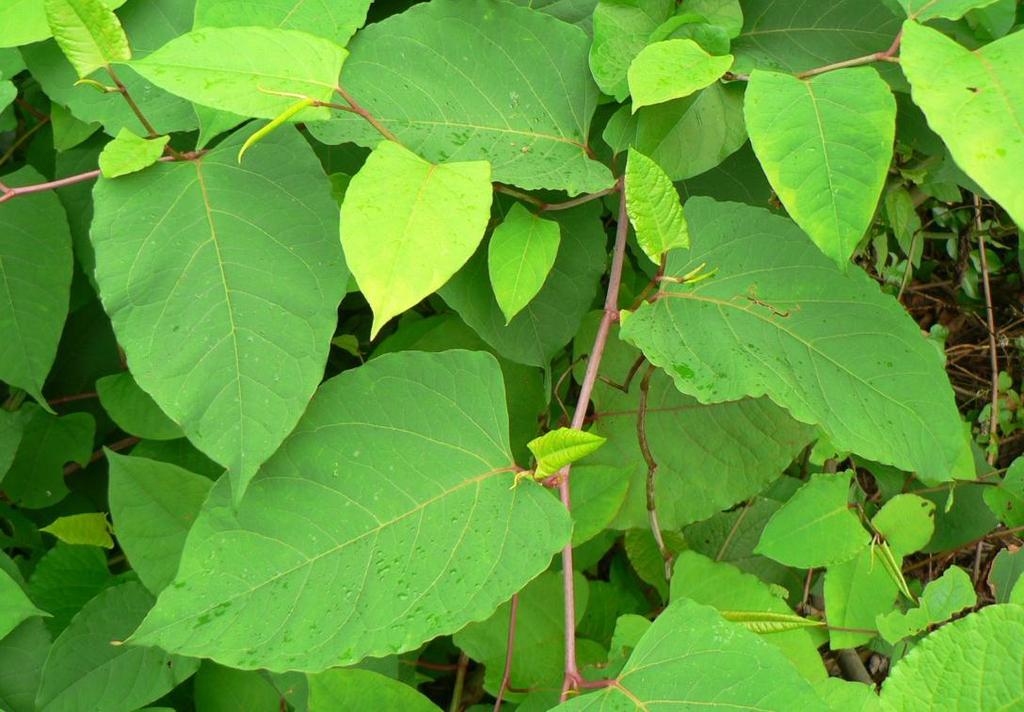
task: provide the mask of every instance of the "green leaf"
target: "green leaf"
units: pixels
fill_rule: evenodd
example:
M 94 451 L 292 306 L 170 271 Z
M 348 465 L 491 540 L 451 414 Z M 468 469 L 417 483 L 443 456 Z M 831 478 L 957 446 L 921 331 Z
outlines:
M 850 257 L 871 222 L 892 159 L 896 106 L 890 89 L 873 68 L 861 67 L 829 72 L 805 81 L 787 74 L 756 70 L 751 73 L 745 100 L 745 115 L 752 146 L 775 192 L 795 222 L 802 227 L 823 252 L 845 269 Z
M 0 568 L 0 639 L 2 639 L 14 630 L 20 623 L 34 616 L 47 616 L 48 614 L 36 607 L 25 593 L 20 584 L 16 581 L 5 571 Z
M 55 357 L 58 343 L 67 313 L 73 262 L 70 234 L 64 210 L 53 191 L 19 196 L 0 205 L 0 276 L 5 286 L 0 302 L 0 330 L 5 336 L 0 342 L 0 380 L 26 391 L 41 404 L 45 403 L 41 389 Z M 29 166 L 2 177 L 3 183 L 11 188 L 44 182 L 44 178 Z
M 124 431 L 141 438 L 155 440 L 170 440 L 184 437 L 181 428 L 167 417 L 149 395 L 139 387 L 128 371 L 103 377 L 96 381 L 96 388 L 100 402 L 111 419 Z
M 844 562 L 853 558 L 869 543 L 870 537 L 849 505 L 848 500 L 852 473 L 848 471 L 834 475 L 815 473 L 769 521 L 754 552 L 768 556 L 786 565 L 801 568 L 821 567 Z
M 927 637 L 896 664 L 883 685 L 881 696 L 883 709 L 892 712 L 912 712 L 940 709 L 956 699 L 959 712 L 984 712 L 1015 709 L 1024 697 L 1024 648 L 1019 643 L 1024 633 L 1024 607 L 1012 605 L 992 605 L 941 628 Z
M 320 36 L 344 46 L 356 31 L 365 23 L 367 11 L 373 0 L 347 0 L 341 3 L 333 3 L 326 0 L 311 2 L 304 0 L 266 0 L 257 4 L 242 0 L 197 0 L 195 7 L 195 28 L 212 27 L 233 27 L 239 25 L 243 18 L 245 25 L 297 30 Z
M 109 549 L 114 548 L 114 543 L 111 537 L 111 529 L 105 513 L 100 512 L 69 515 L 59 517 L 48 525 L 40 528 L 40 531 L 49 533 L 67 544 L 97 546 Z
M 37 712 L 34 702 L 40 679 L 42 669 L 51 645 L 51 637 L 42 618 L 33 618 L 24 622 L 8 635 L 0 639 L 0 708 L 12 712 Z
M 0 481 L 2 481 L 14 459 L 24 431 L 24 426 L 27 419 L 27 410 L 10 411 L 0 408 Z
M 95 273 L 104 305 L 137 382 L 200 450 L 230 469 L 234 496 L 240 497 L 249 479 L 294 426 L 320 380 L 347 277 L 337 236 L 337 211 L 327 179 L 311 150 L 295 130 L 280 130 L 251 149 L 244 167 L 237 166 L 236 155 L 248 132 L 237 133 L 200 159 L 155 165 L 144 172 L 113 180 L 100 179 L 94 190 L 95 212 L 91 233 L 97 256 Z
M 728 70 L 733 60 L 732 55 L 711 56 L 692 39 L 671 39 L 647 45 L 630 64 L 627 77 L 632 99 L 632 109 L 634 113 L 642 107 L 685 97 L 713 83 Z
M 45 0 L 9 0 L 0 5 L 0 47 L 17 47 L 44 40 L 52 36 L 52 32 L 48 23 Z M 124 4 L 125 0 L 103 0 L 103 4 L 112 10 Z
M 673 0 L 601 0 L 593 12 L 594 39 L 589 54 L 589 66 L 598 85 L 603 92 L 622 102 L 629 94 L 627 74 L 630 64 L 646 45 L 651 34 L 660 25 L 671 17 L 675 9 Z
M 50 110 L 50 115 L 53 131 L 54 148 L 59 152 L 64 152 L 81 144 L 96 132 L 101 127 L 98 123 L 81 121 L 67 109 L 59 104 L 51 103 Z
M 1024 525 L 1024 457 L 1018 457 L 1011 464 L 997 487 L 984 487 L 983 495 L 985 502 L 1002 523 L 1011 528 Z
M 143 139 L 126 129 L 122 129 L 113 140 L 105 146 L 99 157 L 99 165 L 102 175 L 106 178 L 110 179 L 143 170 L 157 161 L 162 154 L 169 140 L 170 136 L 164 136 L 152 139 Z
M 17 89 L 11 81 L 0 78 L 0 112 L 4 111 L 11 103 L 13 103 L 17 95 Z
M 993 4 L 997 0 L 898 0 L 900 5 L 905 11 L 910 19 L 923 23 L 933 19 L 940 18 L 952 20 L 958 20 L 969 11 L 973 9 L 985 7 Z
M 685 0 L 681 9 L 685 12 L 693 13 L 703 16 L 710 23 L 724 28 L 731 39 L 738 36 L 742 30 L 743 24 L 743 13 L 739 0 Z
M 334 378 L 322 386 L 294 432 L 256 478 L 237 511 L 231 505 L 223 483 L 214 488 L 188 538 L 175 583 L 166 589 L 133 640 L 183 654 L 201 655 L 235 667 L 315 671 L 416 648 L 424 641 L 484 618 L 549 565 L 550 559 L 569 539 L 569 521 L 563 506 L 540 486 L 525 483 L 513 489 L 502 381 L 496 361 L 487 354 L 452 351 L 439 354 L 408 352 L 383 356 Z
M 671 603 L 659 616 L 640 640 L 622 671 L 615 678 L 616 684 L 596 692 L 578 697 L 555 708 L 564 712 L 578 712 L 582 710 L 648 710 L 654 706 L 681 709 L 704 707 L 747 708 L 767 712 L 801 710 L 808 712 L 824 712 L 828 709 L 813 690 L 781 652 L 738 624 L 727 622 L 712 608 L 683 598 Z
M 655 588 L 663 600 L 668 601 L 670 580 L 666 579 L 666 561 L 654 538 L 652 530 L 649 526 L 645 529 L 630 529 L 625 532 L 623 544 L 630 564 L 637 576 L 646 583 Z M 689 544 L 681 533 L 671 530 L 662 530 L 662 538 L 666 548 L 674 558 L 688 548 Z M 580 476 L 580 472 L 585 470 L 578 469 L 573 471 L 571 483 L 574 484 L 587 475 Z M 572 503 L 574 516 L 576 508 L 576 502 L 573 498 Z
M 656 264 L 660 264 L 662 255 L 670 249 L 689 246 L 689 236 L 684 214 L 674 184 L 658 164 L 635 149 L 630 149 L 625 175 L 626 204 L 629 217 L 641 249 Z
M 876 636 L 874 632 L 876 617 L 892 610 L 898 591 L 896 583 L 879 560 L 873 548 L 864 548 L 851 560 L 828 567 L 825 577 L 824 592 L 828 624 L 834 627 L 829 630 L 830 647 L 834 650 L 857 647 L 866 643 Z M 840 630 L 841 628 L 858 630 Z
M 536 459 L 537 465 L 536 471 L 539 476 L 548 476 L 598 450 L 607 441 L 603 437 L 584 431 L 563 427 L 549 432 L 529 442 L 528 447 Z
M 918 607 L 905 611 L 892 611 L 877 617 L 877 626 L 883 638 L 891 644 L 895 644 L 905 638 L 915 635 L 930 626 L 944 622 L 963 609 L 976 605 L 977 599 L 971 578 L 964 570 L 956 566 L 950 566 L 940 577 L 929 582 L 922 593 Z
M 900 494 L 887 501 L 872 519 L 872 524 L 875 529 L 882 533 L 896 555 L 905 556 L 925 548 L 932 537 L 935 529 L 935 504 L 917 495 L 911 494 Z
M 494 180 L 531 189 L 561 189 L 573 194 L 599 191 L 613 184 L 609 169 L 589 157 L 588 135 L 598 95 L 586 66 L 589 39 L 583 31 L 537 11 L 494 0 L 432 0 L 370 25 L 353 39 L 343 78 L 344 89 L 352 95 L 407 147 L 432 163 L 485 160 L 491 162 Z M 381 136 L 358 116 L 340 111 L 331 122 L 312 125 L 314 136 L 328 143 L 352 142 L 373 148 Z
M 244 671 L 224 667 L 208 661 L 204 661 L 193 679 L 193 684 L 195 708 L 201 712 L 254 712 L 279 710 L 283 696 L 273 685 L 262 671 Z
M 377 672 L 358 669 L 333 669 L 309 677 L 309 712 L 331 712 L 350 709 L 401 710 L 405 712 L 438 712 L 438 707 L 414 688 Z
M 561 240 L 559 224 L 552 220 L 542 219 L 517 203 L 509 210 L 501 224 L 493 231 L 488 248 L 488 270 L 492 287 L 499 306 L 506 318 L 506 325 L 536 296 L 543 286 L 554 264 Z
M 121 547 L 141 581 L 150 591 L 157 593 L 170 584 L 174 577 L 187 534 L 199 513 L 213 483 L 207 478 L 171 464 L 134 456 L 130 457 L 108 452 L 109 472 L 109 499 L 111 514 Z
M 743 573 L 730 564 L 715 561 L 691 551 L 683 551 L 676 559 L 671 582 L 670 601 L 684 598 L 716 608 L 726 620 L 742 623 L 747 629 L 764 635 L 764 640 L 778 648 L 807 679 L 814 681 L 825 679 L 827 674 L 817 651 L 818 643 L 807 633 L 806 627 L 822 625 L 821 621 L 811 621 L 795 615 L 788 605 L 763 582 L 751 575 Z
M 59 543 L 40 559 L 29 581 L 28 589 L 31 598 L 38 606 L 53 616 L 45 621 L 50 632 L 56 635 L 65 629 L 75 614 L 93 597 L 112 583 L 113 579 L 107 567 L 105 552 L 100 547 L 68 545 Z
M 198 667 L 198 661 L 170 655 L 155 648 L 120 645 L 153 604 L 153 597 L 138 583 L 128 582 L 109 589 L 97 595 L 77 614 L 68 627 L 54 642 L 44 668 L 36 702 L 41 712 L 77 712 L 84 709 L 109 710 L 113 712 L 134 710 L 162 696 L 193 674 Z
M 1019 80 L 1018 68 L 1024 52 L 1024 33 L 1016 32 L 972 52 L 935 30 L 907 21 L 904 25 L 900 64 L 911 84 L 913 100 L 923 111 L 932 130 L 941 136 L 957 164 L 995 200 L 1004 207 L 1016 223 L 1024 225 L 1024 178 L 1019 168 L 1024 162 L 1024 127 L 1020 118 L 1024 113 L 1024 88 Z
M 374 314 L 371 338 L 375 337 L 387 322 L 440 288 L 472 255 L 482 238 L 489 219 L 492 194 L 489 165 L 483 161 L 442 164 L 432 164 L 390 140 L 379 144 L 349 184 L 343 204 L 342 242 L 347 262 Z
M 639 346 L 651 362 L 668 370 L 680 390 L 708 404 L 766 394 L 802 422 L 817 423 L 836 447 L 914 472 L 931 484 L 958 474 L 973 478 L 974 466 L 939 354 L 895 300 L 880 293 L 876 284 L 860 271 L 845 274 L 820 253 L 792 222 L 755 208 L 694 197 L 685 204 L 692 249 L 670 252 L 666 276 L 682 277 L 701 265 L 715 277 L 692 284 L 663 284 L 663 297 L 629 315 L 622 329 L 623 338 Z
M 294 93 L 321 101 L 331 101 L 347 51 L 330 41 L 299 31 L 258 27 L 206 27 L 181 35 L 143 59 L 134 61 L 131 65 L 139 74 L 163 89 L 197 103 L 240 115 L 272 119 L 296 102 Z M 308 121 L 328 118 L 328 109 L 310 107 L 294 117 L 293 121 Z M 286 97 L 272 92 L 290 93 Z
M 68 493 L 63 474 L 65 464 L 72 461 L 84 466 L 90 461 L 95 425 L 93 417 L 87 413 L 72 413 L 60 418 L 33 407 L 26 417 L 23 434 L 13 461 L 6 474 L 0 480 L 0 485 L 9 498 L 21 507 L 39 509 L 52 505 L 62 500 Z
M 56 41 L 75 69 L 80 78 L 85 78 L 97 69 L 119 62 L 130 60 L 132 55 L 125 32 L 113 11 L 101 0 L 44 0 L 47 22 Z
M 831 677 L 815 686 L 816 691 L 826 701 L 833 712 L 881 712 L 881 704 L 873 686 L 860 682 L 847 681 L 837 677 Z
M 617 619 L 610 646 L 608 656 L 607 675 L 612 676 L 617 675 L 636 646 L 653 623 L 645 617 L 635 614 L 626 614 Z
M 997 603 L 1011 602 L 1011 593 L 1016 590 L 1024 572 L 1024 550 L 1012 551 L 1008 549 L 1004 549 L 997 554 L 991 566 L 987 582 Z

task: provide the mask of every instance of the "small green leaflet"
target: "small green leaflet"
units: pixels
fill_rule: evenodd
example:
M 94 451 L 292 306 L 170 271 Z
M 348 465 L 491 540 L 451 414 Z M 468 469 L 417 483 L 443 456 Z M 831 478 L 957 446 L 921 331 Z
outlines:
M 509 211 L 501 224 L 493 231 L 488 248 L 488 270 L 492 287 L 499 306 L 506 318 L 506 325 L 533 299 L 540 290 L 553 267 L 560 243 L 560 227 L 558 223 L 535 215 L 517 202 Z
M 629 151 L 625 175 L 625 196 L 628 215 L 637 237 L 637 241 L 644 252 L 655 264 L 659 264 L 664 253 L 673 248 L 689 246 L 688 230 L 679 196 L 671 180 L 657 163 L 632 147 Z
M 429 163 L 402 146 L 390 141 L 382 141 L 349 183 L 342 208 L 341 240 L 347 263 L 375 314 L 370 338 L 375 337 L 386 323 L 441 287 L 473 254 L 482 238 L 490 216 L 492 193 L 490 165 L 483 161 L 441 164 Z
M 273 119 L 295 103 L 295 94 L 321 101 L 330 101 L 348 51 L 330 41 L 301 31 L 255 27 L 206 27 L 177 37 L 150 55 L 130 63 L 133 69 L 159 87 L 194 102 L 239 115 Z M 327 108 L 308 108 L 293 118 L 294 122 L 328 118 Z
M 934 533 L 936 504 L 915 494 L 904 493 L 895 496 L 888 500 L 872 519 L 872 527 L 883 535 L 895 554 L 902 557 L 923 549 L 928 543 Z
M 900 65 L 911 84 L 913 101 L 924 111 L 929 125 L 945 142 L 957 164 L 1004 208 L 1017 224 L 1024 224 L 1024 173 L 1019 169 L 1024 163 L 1024 83 L 1020 79 L 1020 68 L 1024 52 L 1024 33 L 1016 32 L 972 52 L 936 30 L 908 21 L 904 23 Z
M 45 9 L 48 23 L 54 37 L 81 79 L 102 67 L 130 60 L 132 55 L 125 32 L 113 11 L 101 0 L 45 0 Z
M 879 632 L 888 643 L 895 644 L 905 638 L 915 635 L 930 626 L 944 622 L 963 609 L 976 606 L 977 598 L 971 578 L 963 569 L 957 566 L 951 566 L 943 572 L 942 576 L 929 582 L 921 595 L 918 607 L 903 612 L 896 610 L 878 616 L 876 622 Z
M 811 627 L 821 627 L 825 625 L 824 621 L 809 619 L 795 614 L 777 613 L 762 611 L 734 611 L 724 610 L 720 613 L 728 621 L 741 623 L 753 632 L 761 634 L 779 633 Z
M 162 154 L 169 140 L 169 135 L 151 139 L 144 139 L 136 135 L 127 129 L 122 129 L 114 139 L 105 146 L 99 157 L 99 165 L 102 175 L 109 179 L 115 178 L 142 170 L 156 162 Z
M 50 616 L 46 612 L 39 609 L 35 606 L 26 594 L 19 583 L 12 578 L 4 569 L 0 567 L 0 641 L 22 622 L 33 616 Z
M 752 146 L 774 190 L 794 221 L 804 229 L 819 248 L 844 269 L 871 221 L 883 186 L 892 156 L 895 130 L 896 104 L 889 87 L 872 67 L 859 67 L 826 73 L 805 81 L 788 74 L 756 70 L 751 73 L 745 98 L 744 111 Z
M 689 39 L 672 39 L 651 44 L 644 48 L 631 63 L 627 75 L 634 113 L 641 107 L 686 97 L 714 82 L 728 70 L 733 60 L 732 55 L 716 56 L 710 55 L 694 41 Z
M 676 8 L 673 0 L 600 0 L 593 12 L 593 29 L 594 39 L 589 52 L 589 65 L 597 84 L 603 92 L 621 102 L 629 96 L 627 75 L 630 64 L 646 45 L 651 34 L 660 25 L 671 17 Z
M 545 434 L 529 442 L 528 447 L 536 459 L 536 477 L 546 477 L 596 451 L 606 442 L 606 438 L 584 431 L 563 427 Z
M 58 518 L 45 527 L 41 527 L 40 531 L 47 532 L 66 544 L 98 546 L 104 548 L 111 549 L 115 546 L 111 536 L 111 529 L 105 513 L 101 512 L 69 515 Z
M 970 10 L 985 7 L 993 4 L 997 0 L 899 0 L 899 4 L 905 11 L 910 19 L 923 23 L 933 19 L 941 18 L 951 20 L 958 20 Z

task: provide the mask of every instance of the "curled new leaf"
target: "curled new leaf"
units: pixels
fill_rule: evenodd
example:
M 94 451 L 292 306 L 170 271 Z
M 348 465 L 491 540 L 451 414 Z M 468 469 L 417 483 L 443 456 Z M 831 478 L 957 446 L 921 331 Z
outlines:
M 596 451 L 606 442 L 605 438 L 588 432 L 570 428 L 559 428 L 535 439 L 528 443 L 528 447 L 536 459 L 537 463 L 536 472 L 538 476 L 547 476 L 553 474 L 562 468 Z

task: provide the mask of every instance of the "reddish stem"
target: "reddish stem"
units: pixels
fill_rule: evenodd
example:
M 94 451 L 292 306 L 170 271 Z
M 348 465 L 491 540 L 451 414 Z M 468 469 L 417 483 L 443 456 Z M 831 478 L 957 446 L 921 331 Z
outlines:
M 510 613 L 506 654 L 505 662 L 502 679 L 493 710 L 493 712 L 499 712 L 502 704 L 504 695 L 507 689 L 509 689 L 514 649 L 514 645 L 517 617 L 518 601 L 518 594 L 514 594 L 510 603 Z
M 67 476 L 76 472 L 100 460 L 104 457 L 104 450 L 107 449 L 116 452 L 129 448 L 136 444 L 141 440 L 137 437 L 128 437 L 97 450 L 92 454 L 88 462 L 84 467 L 75 462 L 66 466 L 63 471 L 63 475 Z

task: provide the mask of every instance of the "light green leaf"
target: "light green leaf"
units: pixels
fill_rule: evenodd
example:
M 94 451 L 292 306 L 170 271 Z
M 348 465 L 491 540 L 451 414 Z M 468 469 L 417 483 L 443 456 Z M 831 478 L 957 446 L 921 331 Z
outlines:
M 160 157 L 169 140 L 170 136 L 164 136 L 152 139 L 143 139 L 126 129 L 122 129 L 113 140 L 105 146 L 99 157 L 99 165 L 102 175 L 106 178 L 110 179 L 143 170 L 157 161 Z
M 50 110 L 50 116 L 53 129 L 54 148 L 59 152 L 64 152 L 79 145 L 95 133 L 101 127 L 98 123 L 81 121 L 66 108 L 56 103 L 51 103 Z
M 195 706 L 197 712 L 271 712 L 279 710 L 283 696 L 274 686 L 263 672 L 255 670 L 245 671 L 224 667 L 207 660 L 202 663 L 192 682 Z
M 765 394 L 802 422 L 818 423 L 836 447 L 916 473 L 930 484 L 960 475 L 974 477 L 974 465 L 939 354 L 895 300 L 880 293 L 876 284 L 860 270 L 843 275 L 837 266 L 822 255 L 792 222 L 762 210 L 737 204 L 720 204 L 705 198 L 692 198 L 685 204 L 692 249 L 671 251 L 665 275 L 680 278 L 701 265 L 715 277 L 691 284 L 662 284 L 663 297 L 629 315 L 622 329 L 623 338 L 641 347 L 650 361 L 668 371 L 681 391 L 709 404 Z
M 109 589 L 97 595 L 77 614 L 68 627 L 55 641 L 45 664 L 36 702 L 41 712 L 76 712 L 87 709 L 109 712 L 129 712 L 161 697 L 195 672 L 200 661 L 169 655 L 155 648 L 111 644 L 125 639 L 153 604 L 153 597 L 138 583 L 128 582 Z
M 571 700 L 557 707 L 560 712 L 591 710 L 640 711 L 657 707 L 685 709 L 702 707 L 759 710 L 765 712 L 790 712 L 797 709 L 807 712 L 827 712 L 827 707 L 781 652 L 740 625 L 726 621 L 713 609 L 684 598 L 673 602 L 661 613 L 638 643 L 628 661 L 616 678 L 617 684 Z
M 983 493 L 984 500 L 989 507 L 1006 526 L 1011 528 L 1024 525 L 1024 457 L 1019 457 L 1012 462 L 1003 478 L 996 487 L 985 487 Z
M 149 395 L 139 387 L 129 372 L 123 372 L 97 379 L 96 388 L 100 402 L 111 419 L 124 431 L 141 438 L 155 440 L 170 440 L 184 437 L 181 428 L 167 417 Z
M 877 627 L 885 640 L 894 645 L 903 639 L 915 635 L 930 626 L 944 622 L 963 609 L 976 605 L 977 599 L 971 578 L 964 570 L 956 566 L 950 566 L 940 577 L 929 582 L 925 587 L 917 607 L 904 612 L 896 610 L 877 617 Z
M 53 35 L 47 20 L 45 0 L 6 0 L 0 7 L 0 47 L 17 47 L 44 40 Z M 125 0 L 103 0 L 103 4 L 112 10 L 124 4 Z
M 18 197 L 0 205 L 0 278 L 6 286 L 0 299 L 0 332 L 5 336 L 0 341 L 0 380 L 24 390 L 41 403 L 45 404 L 41 389 L 55 357 L 58 343 L 67 313 L 73 262 L 70 234 L 64 209 L 54 192 L 42 192 Z M 3 183 L 11 188 L 44 182 L 44 178 L 29 166 L 2 177 Z
M 598 450 L 607 441 L 603 437 L 584 431 L 563 427 L 549 432 L 529 442 L 528 447 L 536 459 L 537 465 L 537 474 L 544 476 L 550 475 Z
M 197 160 L 157 164 L 147 171 L 113 180 L 100 179 L 94 190 L 95 214 L 90 235 L 96 250 L 96 277 L 105 308 L 137 382 L 203 452 L 230 469 L 234 496 L 240 497 L 249 479 L 294 426 L 320 380 L 347 277 L 337 236 L 337 208 L 318 160 L 298 133 L 292 129 L 276 131 L 250 151 L 244 166 L 237 165 L 236 154 L 248 131 L 240 131 Z
M 651 620 L 636 614 L 627 614 L 621 616 L 617 619 L 608 654 L 608 666 L 605 673 L 610 676 L 617 675 L 636 646 L 652 624 Z
M 657 163 L 635 149 L 630 149 L 625 175 L 625 187 L 627 211 L 641 249 L 656 264 L 660 264 L 662 255 L 670 249 L 689 246 L 688 230 L 679 196 L 671 180 Z
M 309 677 L 309 712 L 330 712 L 359 709 L 376 710 L 401 710 L 405 712 L 438 712 L 438 707 L 413 687 L 379 673 L 368 670 L 354 669 L 333 669 Z
M 923 23 L 933 19 L 940 18 L 952 20 L 958 20 L 970 10 L 985 7 L 992 4 L 997 0 L 899 0 L 899 4 L 905 11 L 910 19 Z
M 187 534 L 199 513 L 213 483 L 207 478 L 171 464 L 134 456 L 130 457 L 108 452 L 109 470 L 109 505 L 120 545 L 142 583 L 152 592 L 157 593 L 170 584 L 174 577 Z
M 356 31 L 365 23 L 367 11 L 373 0 L 345 0 L 339 3 L 328 0 L 264 0 L 257 4 L 244 0 L 197 0 L 195 7 L 195 28 L 212 27 L 233 27 L 239 25 L 244 18 L 244 25 L 297 30 L 320 36 L 344 46 Z
M 801 568 L 821 567 L 844 562 L 854 558 L 869 542 L 871 538 L 848 503 L 851 472 L 836 474 L 814 474 L 769 521 L 754 552 L 768 556 L 786 565 Z
M 830 677 L 815 686 L 816 691 L 826 701 L 833 712 L 881 712 L 881 704 L 873 685 L 845 680 L 837 677 Z
M 880 532 L 891 547 L 895 555 L 902 557 L 920 550 L 926 547 L 935 530 L 935 513 L 936 507 L 934 503 L 915 494 L 900 494 L 887 501 L 872 519 L 872 526 Z
M 987 582 L 997 603 L 1005 603 L 1010 601 L 1011 593 L 1018 588 L 1017 584 L 1022 580 L 1024 572 L 1024 550 L 1019 549 L 1015 551 L 1004 549 L 997 554 L 991 566 Z
M 560 228 L 558 223 L 552 220 L 542 219 L 517 203 L 509 211 L 501 224 L 493 231 L 488 248 L 488 270 L 492 287 L 499 306 L 506 318 L 506 325 L 536 296 L 543 286 L 554 264 L 560 243 Z
M 139 74 L 163 89 L 197 103 L 240 115 L 272 119 L 294 104 L 296 93 L 321 101 L 331 101 L 347 51 L 330 41 L 299 31 L 258 27 L 207 27 L 179 36 L 143 59 L 134 61 L 131 65 Z M 311 107 L 293 117 L 293 121 L 308 121 L 328 118 L 328 109 Z M 288 92 L 289 96 L 271 93 Z
M 691 551 L 683 551 L 676 559 L 671 582 L 670 601 L 684 598 L 716 608 L 726 620 L 740 623 L 753 632 L 763 634 L 765 641 L 778 648 L 807 679 L 814 681 L 825 679 L 827 674 L 817 651 L 818 644 L 804 628 L 821 625 L 820 621 L 810 621 L 795 615 L 788 605 L 763 582 L 754 576 L 742 572 L 730 564 L 715 561 Z
M 56 546 L 45 553 L 36 566 L 29 581 L 28 589 L 31 598 L 38 606 L 53 616 L 45 621 L 48 628 L 55 636 L 65 629 L 73 617 L 90 599 L 114 582 L 107 565 L 105 552 L 100 547 L 69 545 L 59 542 Z
M 589 38 L 578 28 L 531 9 L 493 0 L 432 0 L 368 26 L 353 39 L 342 85 L 408 148 L 432 163 L 486 160 L 492 164 L 494 180 L 530 189 L 559 189 L 574 194 L 600 191 L 614 182 L 607 167 L 590 158 L 589 131 L 598 96 L 586 65 Z M 333 121 L 311 125 L 314 136 L 330 144 L 353 142 L 370 147 L 378 145 L 381 136 L 361 118 L 346 112 L 336 112 Z
M 489 165 L 484 161 L 433 165 L 391 140 L 380 143 L 350 183 L 343 202 L 342 242 L 347 262 L 374 314 L 371 338 L 390 320 L 440 288 L 472 255 L 482 238 L 489 219 L 492 196 Z
M 828 567 L 825 577 L 824 592 L 828 624 L 834 627 L 829 630 L 830 647 L 834 650 L 857 647 L 866 643 L 875 637 L 874 631 L 876 617 L 892 610 L 898 591 L 896 583 L 879 560 L 876 552 L 870 548 L 864 548 L 851 560 Z
M 1024 630 L 1024 607 L 1012 605 L 993 605 L 942 627 L 927 637 L 897 663 L 883 685 L 881 696 L 883 709 L 889 712 L 914 712 L 948 708 L 950 700 L 955 700 L 958 712 L 986 712 L 1016 709 L 1024 695 L 1024 646 L 1020 645 Z
M 724 28 L 731 38 L 738 36 L 742 30 L 743 24 L 743 13 L 739 0 L 683 0 L 680 11 L 701 15 L 710 23 Z
M 187 540 L 176 581 L 166 589 L 133 640 L 183 654 L 206 656 L 233 667 L 315 671 L 416 648 L 428 639 L 453 632 L 486 616 L 548 566 L 551 558 L 570 538 L 570 525 L 564 507 L 542 487 L 527 482 L 513 489 L 503 390 L 498 363 L 488 354 L 453 351 L 437 354 L 406 352 L 382 356 L 332 379 L 322 386 L 294 432 L 258 475 L 238 509 L 232 507 L 222 482 L 214 488 Z
M 806 81 L 787 74 L 756 70 L 751 73 L 745 100 L 745 116 L 752 146 L 774 190 L 789 213 L 826 255 L 845 269 L 856 246 L 870 224 L 891 162 L 895 129 L 896 103 L 888 86 L 870 66 L 825 73 Z
M 69 492 L 64 482 L 63 467 L 72 461 L 84 466 L 89 462 L 92 450 L 95 422 L 92 416 L 83 412 L 58 417 L 34 407 L 27 414 L 23 432 L 17 451 L 8 471 L 0 480 L 0 485 L 10 500 L 24 508 L 39 509 L 53 505 L 62 500 Z
M 15 99 L 17 95 L 17 89 L 14 84 L 10 81 L 2 78 L 2 74 L 0 74 L 0 112 L 4 111 Z
M 589 66 L 598 85 L 603 92 L 622 102 L 629 96 L 627 74 L 631 62 L 647 44 L 650 36 L 656 28 L 671 17 L 675 9 L 674 0 L 601 0 L 594 9 L 593 18 L 594 39 L 589 54 Z
M 69 515 L 59 517 L 48 525 L 40 528 L 40 531 L 49 533 L 67 544 L 97 546 L 109 549 L 114 548 L 114 543 L 111 537 L 111 529 L 105 513 L 100 512 Z
M 671 39 L 647 45 L 636 57 L 630 65 L 627 76 L 632 100 L 632 109 L 634 113 L 642 107 L 685 97 L 713 83 L 728 70 L 733 60 L 732 55 L 712 56 L 691 39 Z
M 911 84 L 913 101 L 925 112 L 930 127 L 943 139 L 957 164 L 995 200 L 1004 207 L 1016 223 L 1024 225 L 1024 174 L 1019 170 L 1024 161 L 1024 85 L 1019 79 L 1019 66 L 1024 53 L 1024 33 L 1016 32 L 972 52 L 935 30 L 907 21 L 904 25 L 900 64 Z
M 688 12 L 683 12 L 670 18 L 659 26 L 651 35 L 648 42 L 653 43 L 669 39 L 678 40 L 692 40 L 709 53 L 715 55 L 727 55 L 730 48 L 730 40 L 728 32 L 720 26 L 708 23 L 702 15 Z
M 12 712 L 37 712 L 34 702 L 39 683 L 41 672 L 51 645 L 51 637 L 42 618 L 32 618 L 19 625 L 16 629 L 0 640 L 0 708 Z
M 56 41 L 75 69 L 80 78 L 85 78 L 97 69 L 119 62 L 130 60 L 132 55 L 125 32 L 116 16 L 103 0 L 44 0 L 47 22 Z
M 20 584 L 16 581 L 4 570 L 0 568 L 0 640 L 6 636 L 25 620 L 35 616 L 47 616 L 48 614 L 36 607 L 25 593 Z

